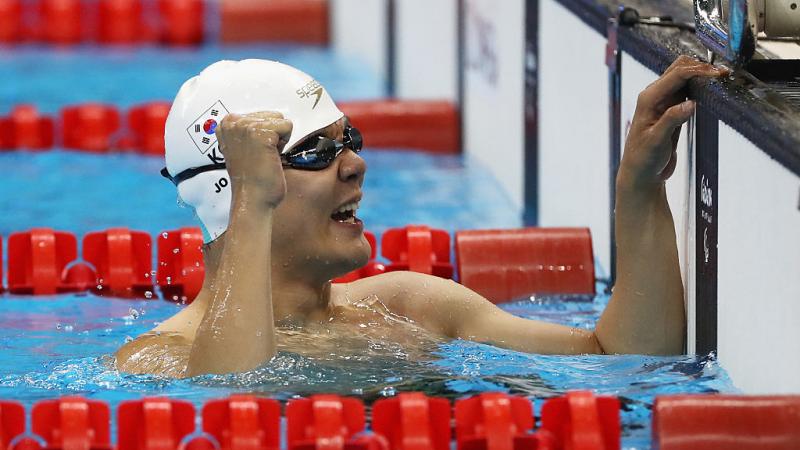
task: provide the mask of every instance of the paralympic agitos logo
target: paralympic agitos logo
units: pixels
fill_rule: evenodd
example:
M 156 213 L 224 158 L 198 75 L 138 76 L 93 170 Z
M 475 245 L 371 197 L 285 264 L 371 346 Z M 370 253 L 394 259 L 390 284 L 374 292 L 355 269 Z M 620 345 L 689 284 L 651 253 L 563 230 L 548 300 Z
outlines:
M 324 92 L 324 89 L 317 80 L 312 80 L 304 86 L 296 91 L 297 95 L 301 98 L 314 98 L 315 96 L 315 101 L 312 107 L 313 110 L 316 107 L 320 100 Z

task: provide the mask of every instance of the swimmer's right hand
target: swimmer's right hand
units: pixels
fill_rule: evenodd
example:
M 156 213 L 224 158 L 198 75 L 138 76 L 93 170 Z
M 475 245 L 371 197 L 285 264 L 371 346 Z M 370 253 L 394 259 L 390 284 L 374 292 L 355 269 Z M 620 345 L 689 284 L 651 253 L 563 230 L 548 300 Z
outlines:
M 244 115 L 230 114 L 225 117 L 216 131 L 220 146 L 220 151 L 224 154 L 228 172 L 231 178 L 233 193 L 241 197 L 243 189 L 247 191 L 246 198 L 257 201 L 268 207 L 276 207 L 286 195 L 286 185 L 279 152 L 288 140 L 292 130 L 292 123 L 279 112 L 258 112 Z

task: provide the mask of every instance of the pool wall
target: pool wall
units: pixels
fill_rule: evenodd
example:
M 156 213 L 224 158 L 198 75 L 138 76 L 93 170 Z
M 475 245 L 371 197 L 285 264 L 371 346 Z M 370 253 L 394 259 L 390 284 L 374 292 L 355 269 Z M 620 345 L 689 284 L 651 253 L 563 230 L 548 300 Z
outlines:
M 451 0 L 431 2 L 424 0 L 406 0 L 402 1 L 386 0 L 331 0 L 331 43 L 340 53 L 360 56 L 373 71 L 386 79 L 388 94 L 405 99 L 440 99 L 454 101 L 459 97 L 458 29 L 459 3 Z
M 437 46 L 448 45 L 459 57 L 461 71 L 458 77 L 464 153 L 483 162 L 523 212 L 527 224 L 543 226 L 588 226 L 592 233 L 599 277 L 614 278 L 613 183 L 639 92 L 658 77 L 679 52 L 706 58 L 705 49 L 691 32 L 649 27 L 609 28 L 609 21 L 621 3 L 613 0 L 545 0 L 531 1 L 447 0 L 432 10 L 454 8 L 460 13 L 443 28 L 455 21 L 459 25 L 458 42 L 443 42 L 443 36 L 429 27 L 414 28 L 417 38 L 424 37 Z M 687 352 L 701 354 L 716 352 L 739 388 L 752 393 L 800 392 L 800 299 L 800 133 L 798 107 L 780 109 L 742 86 L 739 78 L 691 85 L 691 96 L 699 101 L 698 113 L 682 131 L 678 147 L 678 166 L 666 189 L 674 218 L 687 307 Z M 672 15 L 678 22 L 693 23 L 690 3 L 666 3 L 638 0 L 624 3 L 638 9 L 642 15 Z M 799 58 L 800 45 L 768 43 L 773 58 Z M 394 79 L 411 65 L 391 52 L 385 58 L 389 79 Z M 397 23 L 389 13 L 391 36 L 397 35 Z M 418 45 L 415 50 L 424 61 L 427 49 Z M 437 66 L 426 66 L 425 73 L 438 71 Z M 428 11 L 413 4 L 419 15 Z M 397 7 L 387 0 L 387 12 Z
M 782 112 L 738 87 L 731 79 L 716 83 L 691 85 L 691 95 L 700 102 L 695 119 L 684 130 L 678 146 L 679 165 L 666 187 L 675 222 L 688 314 L 688 352 L 702 354 L 715 351 L 737 385 L 748 393 L 800 392 L 800 302 L 800 218 L 798 196 L 800 181 L 800 140 L 797 133 L 798 111 Z M 600 264 L 613 268 L 612 204 L 613 175 L 640 91 L 653 81 L 679 52 L 703 55 L 703 49 L 690 32 L 676 36 L 640 28 L 607 31 L 607 19 L 617 2 L 544 0 L 526 3 L 526 8 L 537 7 L 538 21 L 527 25 L 528 49 L 537 47 L 538 118 L 538 146 L 520 145 L 514 150 L 521 154 L 534 148 L 536 165 L 539 189 L 525 191 L 525 205 L 539 205 L 532 215 L 541 226 L 568 225 L 578 218 L 591 227 Z M 634 2 L 643 14 L 665 14 L 655 2 Z M 692 21 L 689 7 L 673 13 L 678 21 Z M 505 177 L 519 176 L 511 169 Z M 517 83 L 519 97 L 525 88 Z M 497 39 L 496 48 L 505 49 Z

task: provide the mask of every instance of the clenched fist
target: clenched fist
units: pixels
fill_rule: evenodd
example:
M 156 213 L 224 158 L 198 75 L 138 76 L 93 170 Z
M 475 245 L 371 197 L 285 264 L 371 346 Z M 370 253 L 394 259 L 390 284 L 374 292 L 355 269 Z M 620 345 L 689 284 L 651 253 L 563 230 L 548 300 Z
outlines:
M 286 193 L 286 185 L 280 155 L 280 151 L 288 140 L 292 130 L 292 123 L 279 112 L 258 112 L 244 115 L 230 114 L 225 117 L 216 131 L 221 151 L 225 157 L 227 169 L 231 179 L 234 195 L 246 195 L 250 199 L 254 198 L 266 207 L 274 208 L 282 201 Z

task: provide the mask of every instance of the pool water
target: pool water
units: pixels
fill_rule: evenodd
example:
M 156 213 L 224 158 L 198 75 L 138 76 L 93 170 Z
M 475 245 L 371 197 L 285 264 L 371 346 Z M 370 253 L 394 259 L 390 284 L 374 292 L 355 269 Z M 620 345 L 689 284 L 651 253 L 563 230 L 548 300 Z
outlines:
M 69 394 L 104 400 L 115 406 L 122 400 L 158 394 L 189 400 L 197 404 L 235 392 L 255 392 L 283 399 L 311 393 L 330 392 L 358 396 L 367 402 L 408 389 L 451 398 L 487 391 L 503 391 L 541 399 L 573 389 L 593 389 L 596 393 L 620 396 L 623 404 L 624 449 L 649 449 L 650 408 L 655 395 L 673 393 L 735 391 L 727 375 L 712 355 L 665 357 L 621 356 L 546 356 L 521 353 L 466 341 L 444 341 L 421 335 L 419 344 L 408 348 L 354 330 L 347 338 L 364 346 L 363 354 L 341 351 L 304 355 L 285 350 L 266 366 L 244 374 L 200 377 L 184 380 L 122 374 L 114 370 L 109 356 L 121 345 L 178 311 L 181 305 L 161 300 L 129 300 L 82 295 L 25 297 L 6 294 L 0 295 L 0 398 L 16 399 L 30 406 L 34 401 Z M 171 99 L 184 79 L 216 60 L 258 57 L 283 60 L 315 75 L 338 100 L 375 98 L 383 95 L 383 82 L 365 70 L 353 70 L 355 59 L 316 48 L 241 47 L 229 48 L 210 46 L 190 51 L 167 51 L 153 48 L 118 50 L 87 48 L 57 52 L 30 47 L 19 50 L 0 50 L 0 115 L 18 103 L 34 103 L 44 112 L 53 113 L 66 104 L 103 100 L 123 108 L 146 101 Z M 41 153 L 17 152 L 0 153 L 4 187 L 0 191 L 0 234 L 5 240 L 10 232 L 45 226 L 72 232 L 79 237 L 88 232 L 122 226 L 155 234 L 195 223 L 191 210 L 178 206 L 174 187 L 158 174 L 164 159 L 130 154 L 97 155 L 58 150 Z M 505 228 L 521 226 L 521 213 L 481 164 L 466 158 L 370 148 L 368 135 L 363 154 L 369 166 L 359 213 L 367 229 L 379 235 L 387 229 L 417 223 L 452 231 L 473 228 Z M 599 284 L 597 297 L 527 297 L 501 307 L 522 316 L 592 329 L 609 298 Z
M 148 47 L 121 49 L 116 48 L 86 47 L 55 49 L 32 47 L 0 47 L 0 93 L 0 114 L 6 114 L 14 104 L 35 103 L 42 112 L 53 114 L 66 105 L 89 102 L 105 102 L 124 109 L 136 104 L 153 101 L 171 101 L 184 81 L 212 63 L 222 59 L 238 60 L 252 58 L 273 59 L 292 65 L 311 74 L 324 85 L 334 99 L 340 101 L 381 98 L 385 92 L 385 83 L 367 69 L 353 70 L 353 67 L 367 67 L 356 57 L 339 55 L 327 49 L 312 47 L 258 46 L 209 46 L 182 50 Z
M 571 389 L 590 389 L 622 398 L 625 448 L 649 448 L 649 410 L 655 395 L 683 392 L 728 392 L 735 389 L 713 357 L 573 356 L 546 356 L 521 353 L 472 342 L 423 339 L 413 349 L 355 332 L 349 339 L 364 342 L 362 353 L 338 351 L 309 356 L 283 351 L 273 362 L 250 373 L 179 380 L 120 374 L 113 369 L 110 357 L 121 345 L 178 311 L 180 305 L 162 300 L 129 300 L 97 297 L 89 294 L 30 297 L 6 294 L 0 297 L 0 398 L 18 399 L 29 405 L 38 400 L 72 393 L 107 401 L 113 406 L 122 400 L 158 394 L 190 400 L 199 407 L 203 401 L 237 392 L 253 392 L 284 399 L 323 391 L 357 396 L 369 403 L 378 398 L 412 390 L 452 398 L 487 391 L 502 391 L 543 399 Z M 2 235 L 36 226 L 46 226 L 81 234 L 114 226 L 125 226 L 153 233 L 194 224 L 192 211 L 178 206 L 173 186 L 157 174 L 162 159 L 123 154 L 95 155 L 64 151 L 41 153 L 15 152 L 0 154 L 0 164 L 8 168 L 6 182 L 21 188 L 0 190 L 0 209 L 7 212 L 0 221 Z M 476 161 L 411 152 L 366 149 L 363 153 L 369 166 L 360 213 L 367 228 L 379 234 L 389 228 L 417 222 L 453 232 L 457 229 L 519 227 L 519 214 L 498 184 Z M 520 316 L 592 329 L 609 298 L 601 293 L 595 297 L 530 297 L 501 307 Z

